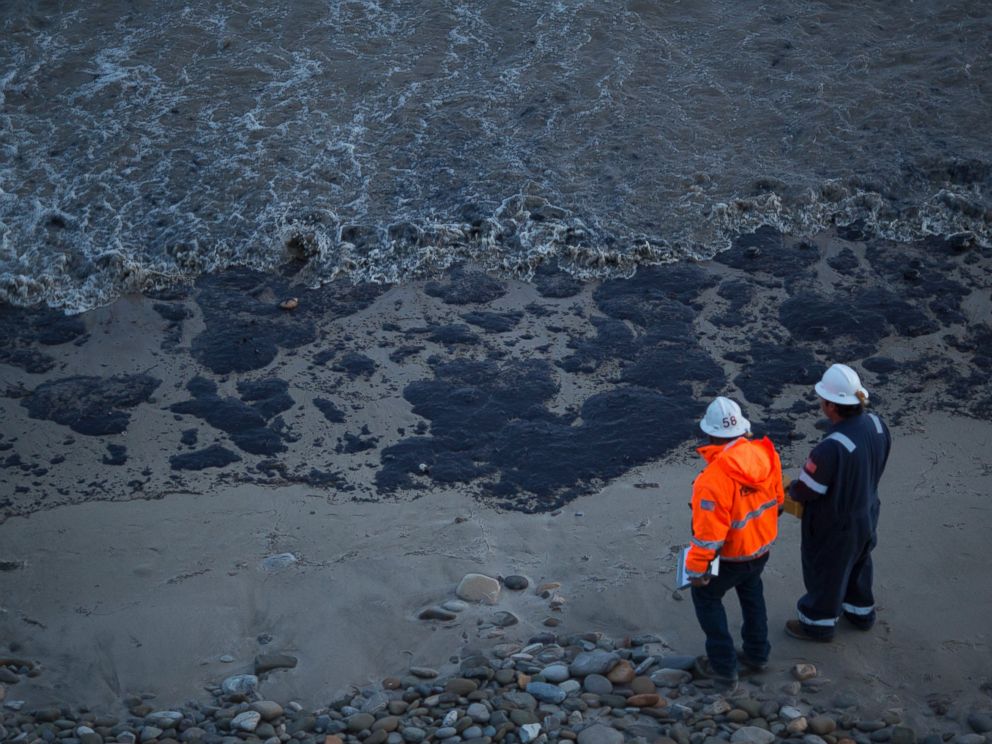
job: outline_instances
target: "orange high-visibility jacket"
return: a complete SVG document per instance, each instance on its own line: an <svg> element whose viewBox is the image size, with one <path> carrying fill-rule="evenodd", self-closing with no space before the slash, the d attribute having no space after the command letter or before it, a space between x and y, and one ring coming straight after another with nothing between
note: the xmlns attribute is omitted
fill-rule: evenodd
<svg viewBox="0 0 992 744"><path fill-rule="evenodd" d="M692 501L692 540L686 563L687 575L702 576L707 572L709 565L718 552L722 561L745 561L759 557L768 551L778 534L778 508L784 501L780 458L769 438L754 440L741 437L725 445L706 445L697 450L709 464L694 482Z"/></svg>

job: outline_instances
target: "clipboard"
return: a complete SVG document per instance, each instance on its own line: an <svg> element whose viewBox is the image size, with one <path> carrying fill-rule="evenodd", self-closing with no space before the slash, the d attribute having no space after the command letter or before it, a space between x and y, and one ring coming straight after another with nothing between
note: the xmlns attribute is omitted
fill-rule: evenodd
<svg viewBox="0 0 992 744"><path fill-rule="evenodd" d="M691 586L690 578L687 571L686 562L689 550L689 546L682 548L677 557L676 576L676 589L680 590ZM718 554L711 562L709 568L709 575L714 576L719 575L719 567L720 559Z"/></svg>
<svg viewBox="0 0 992 744"><path fill-rule="evenodd" d="M785 499L783 505L783 511L799 519L802 519L804 508L803 504L789 498L789 489L792 479L790 476L783 474L783 487L785 494Z"/></svg>

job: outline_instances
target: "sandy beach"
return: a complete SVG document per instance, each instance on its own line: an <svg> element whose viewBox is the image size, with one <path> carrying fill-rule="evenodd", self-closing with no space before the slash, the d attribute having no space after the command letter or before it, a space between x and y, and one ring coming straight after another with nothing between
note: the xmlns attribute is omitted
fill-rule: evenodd
<svg viewBox="0 0 992 744"><path fill-rule="evenodd" d="M290 654L299 663L263 676L264 697L312 707L420 664L449 671L462 648L526 642L538 633L601 633L616 639L654 633L672 654L702 654L703 642L687 592L673 592L673 554L689 538L689 492L698 468L696 422L713 394L740 399L758 434L770 434L793 475L819 436L811 386L829 362L845 361L862 370L877 412L892 425L895 446L882 486L880 541L875 555L879 624L868 634L843 627L832 645L802 644L781 631L801 593L798 522L785 514L765 577L773 650L770 670L756 683L777 691L800 661L815 664L823 683L813 702L848 693L876 715L895 708L920 734L967 731L967 715L992 708L992 594L983 559L992 490L989 355L992 266L988 249L945 241L905 246L830 234L802 247L772 231L758 232L712 262L639 272L633 279L584 284L548 271L531 283L497 279L465 266L435 280L390 287L299 288L291 279L232 272L156 297L133 296L67 321L4 307L0 444L0 655L31 660L37 671L5 686L5 705L22 700L24 709L53 704L119 710L126 695L150 694L158 707L198 698L228 675L250 672L258 654ZM421 620L422 611L455 599L458 583L467 573L528 578L527 590L502 589L497 604L470 604L450 620ZM535 589L558 583L554 604ZM300 300L294 311L278 308L290 296Z"/></svg>

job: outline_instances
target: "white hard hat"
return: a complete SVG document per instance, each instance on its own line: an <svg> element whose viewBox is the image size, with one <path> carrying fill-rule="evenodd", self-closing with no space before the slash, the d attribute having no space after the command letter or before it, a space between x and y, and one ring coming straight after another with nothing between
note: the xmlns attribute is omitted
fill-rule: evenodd
<svg viewBox="0 0 992 744"><path fill-rule="evenodd" d="M823 375L821 379L815 386L816 393L825 400L842 405L855 405L862 403L868 399L868 391L862 387L858 374L849 366L842 364L833 364Z"/></svg>
<svg viewBox="0 0 992 744"><path fill-rule="evenodd" d="M723 396L719 396L712 401L707 408L704 416L700 423L700 427L706 434L722 438L731 438L743 435L750 431L750 422L743 416L740 406L732 400Z"/></svg>

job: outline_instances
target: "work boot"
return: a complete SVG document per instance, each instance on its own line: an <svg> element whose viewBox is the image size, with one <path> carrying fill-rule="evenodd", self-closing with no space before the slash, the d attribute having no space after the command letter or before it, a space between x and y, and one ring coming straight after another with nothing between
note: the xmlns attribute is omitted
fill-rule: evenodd
<svg viewBox="0 0 992 744"><path fill-rule="evenodd" d="M747 655L741 648L736 650L738 662L749 672L754 673L760 673L766 671L768 667L767 661L763 662L760 662Z"/></svg>
<svg viewBox="0 0 992 744"><path fill-rule="evenodd" d="M795 619L786 621L785 628L786 634L792 637L801 640L825 643L833 641L833 635L823 636L814 635L809 632L804 624L798 620Z"/></svg>
<svg viewBox="0 0 992 744"><path fill-rule="evenodd" d="M696 658L693 670L696 675L703 678L711 680L715 691L719 692L725 695L731 695L737 690L738 684L738 678L736 672L731 675L727 675L721 674L713 670L708 657L704 655Z"/></svg>
<svg viewBox="0 0 992 744"><path fill-rule="evenodd" d="M862 631L869 631L875 623L875 613L873 612L869 615L856 615L852 613L844 612L843 617L855 628Z"/></svg>

